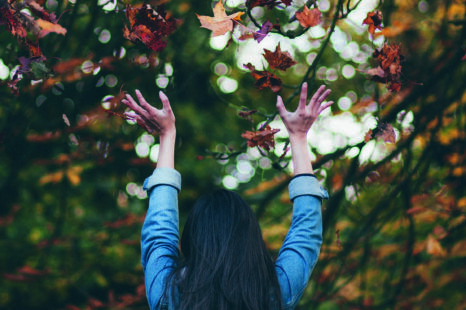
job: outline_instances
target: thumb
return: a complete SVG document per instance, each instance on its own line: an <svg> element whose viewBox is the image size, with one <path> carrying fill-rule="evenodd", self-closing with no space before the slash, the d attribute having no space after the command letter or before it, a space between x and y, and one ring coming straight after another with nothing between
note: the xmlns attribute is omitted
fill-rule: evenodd
<svg viewBox="0 0 466 310"><path fill-rule="evenodd" d="M278 111L280 115L280 116L285 115L283 114L287 112L287 111L285 107L282 99L281 96L278 95L277 97L277 101L276 106Z"/></svg>

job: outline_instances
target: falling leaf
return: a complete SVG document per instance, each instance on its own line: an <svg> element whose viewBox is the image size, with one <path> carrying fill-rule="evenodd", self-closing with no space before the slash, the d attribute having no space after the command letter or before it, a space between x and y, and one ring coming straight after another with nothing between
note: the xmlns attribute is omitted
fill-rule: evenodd
<svg viewBox="0 0 466 310"><path fill-rule="evenodd" d="M238 112L238 116L239 116L250 121L252 121L251 115L252 115L258 112L254 109L250 110L243 109L239 111Z"/></svg>
<svg viewBox="0 0 466 310"><path fill-rule="evenodd" d="M268 20L262 24L261 29L253 34L253 38L259 43L262 41L271 30L273 28L273 24L269 21Z"/></svg>
<svg viewBox="0 0 466 310"><path fill-rule="evenodd" d="M275 146L274 136L280 129L271 129L269 125L268 125L263 128L253 132L247 131L242 134L242 137L248 140L247 143L248 147L253 147L258 146L268 151Z"/></svg>
<svg viewBox="0 0 466 310"><path fill-rule="evenodd" d="M74 166L66 170L66 175L71 184L75 186L79 184L81 181L80 173L82 172L83 168L80 166Z"/></svg>
<svg viewBox="0 0 466 310"><path fill-rule="evenodd" d="M400 52L400 45L395 44L389 45L385 43L381 48L374 51L373 57L377 59L381 68L385 71L392 75L401 74L401 63L404 58Z"/></svg>
<svg viewBox="0 0 466 310"><path fill-rule="evenodd" d="M302 12L298 12L296 13L296 17L301 25L306 28L315 26L321 23L321 17L322 15L318 8L310 9L305 5L303 10Z"/></svg>
<svg viewBox="0 0 466 310"><path fill-rule="evenodd" d="M60 182L63 178L64 174L62 170L58 171L53 173L47 174L41 177L39 181L39 184L44 185L42 184L52 183L56 183Z"/></svg>
<svg viewBox="0 0 466 310"><path fill-rule="evenodd" d="M32 0L24 0L25 4L28 5L29 10L35 15L41 19L45 20L52 23L56 23L57 19L54 13L49 13L39 4L36 1Z"/></svg>
<svg viewBox="0 0 466 310"><path fill-rule="evenodd" d="M52 32L64 35L66 34L67 30L58 24L47 21L42 19L37 19L37 23L40 27L39 38L41 38L48 34Z"/></svg>
<svg viewBox="0 0 466 310"><path fill-rule="evenodd" d="M254 66L250 63L246 64L248 65L244 65L244 67L250 70L252 75L256 80L255 86L260 89L269 88L274 92L277 92L281 90L282 83L280 79L278 77L271 73L267 71L260 71L256 70Z"/></svg>
<svg viewBox="0 0 466 310"><path fill-rule="evenodd" d="M233 30L233 20L240 20L241 16L245 12L238 12L231 15L226 15L224 7L220 0L213 9L214 17L206 16L201 16L196 14L201 23L201 27L206 28L213 31L211 35L213 37L222 35L228 32Z"/></svg>
<svg viewBox="0 0 466 310"><path fill-rule="evenodd" d="M426 249L427 253L432 255L434 256L438 256L442 257L446 256L446 252L445 251L442 247L439 241L430 234L429 235L426 242Z"/></svg>
<svg viewBox="0 0 466 310"><path fill-rule="evenodd" d="M127 4L126 9L126 16L130 23L130 29L125 24L123 31L124 37L133 42L140 41L149 48L157 52L163 50L167 44L166 39L176 28L176 21L160 7L156 12L149 4L144 4L141 8L136 9Z"/></svg>
<svg viewBox="0 0 466 310"><path fill-rule="evenodd" d="M273 53L270 50L264 49L264 56L268 63L271 68L278 69L284 71L290 67L296 64L297 62L293 60L289 52L282 52L280 48L280 42Z"/></svg>
<svg viewBox="0 0 466 310"><path fill-rule="evenodd" d="M375 33L374 37L384 36L386 38L393 37L403 33L404 32L411 27L410 21L406 20L402 22L397 20L396 20L391 24L394 24L390 27L386 27L384 28L379 32Z"/></svg>
<svg viewBox="0 0 466 310"><path fill-rule="evenodd" d="M382 15L380 11L375 11L373 12L368 12L367 15L362 24L364 25L365 24L369 25L369 33L373 36L376 29L382 30Z"/></svg>
<svg viewBox="0 0 466 310"><path fill-rule="evenodd" d="M403 55L400 52L400 45L395 44L389 45L385 43L380 49L376 49L373 54L373 57L377 59L379 63L378 67L367 70L361 72L365 73L371 76L371 79L377 82L382 83L386 83L387 89L393 92L398 92L401 88L401 83L399 80L401 76L401 63L404 59Z"/></svg>

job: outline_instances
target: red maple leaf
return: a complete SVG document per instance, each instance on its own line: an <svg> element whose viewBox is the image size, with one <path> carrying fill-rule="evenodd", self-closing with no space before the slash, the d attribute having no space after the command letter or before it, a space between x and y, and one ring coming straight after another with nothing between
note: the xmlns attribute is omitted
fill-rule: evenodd
<svg viewBox="0 0 466 310"><path fill-rule="evenodd" d="M299 22L302 26L306 28L315 26L321 23L321 17L322 15L318 8L309 9L309 8L305 5L302 12L298 12L296 13L296 17Z"/></svg>
<svg viewBox="0 0 466 310"><path fill-rule="evenodd" d="M146 45L149 48L157 52L163 50L167 44L166 39L176 28L176 20L174 19L160 7L156 11L148 4L144 4L139 8L134 8L127 4L126 11L126 16L130 23L130 27L129 28L125 25L123 33L124 37L133 42L139 41Z"/></svg>
<svg viewBox="0 0 466 310"><path fill-rule="evenodd" d="M398 92L401 88L401 82L399 81L401 74L401 70L402 68L401 63L404 58L400 51L400 45L395 44L389 45L385 43L382 48L375 50L373 54L373 58L377 58L379 65L378 67L364 71L363 72L370 75L372 80L381 83L386 83L388 89L393 92Z"/></svg>
<svg viewBox="0 0 466 310"><path fill-rule="evenodd" d="M250 63L246 64L248 65L244 65L244 67L250 70L252 75L256 80L255 86L260 89L269 88L274 92L277 92L281 90L282 83L280 79L278 77L271 73L267 71L260 71L256 70L254 66Z"/></svg>
<svg viewBox="0 0 466 310"><path fill-rule="evenodd" d="M369 25L369 33L373 36L376 29L382 30L382 13L379 11L375 11L373 12L368 12L367 15L362 24L364 25L365 24Z"/></svg>
<svg viewBox="0 0 466 310"><path fill-rule="evenodd" d="M258 146L268 151L275 146L274 136L280 129L271 129L269 125L266 125L265 127L253 132L249 131L244 132L241 136L248 140L247 143L248 147L253 147Z"/></svg>
<svg viewBox="0 0 466 310"><path fill-rule="evenodd" d="M284 71L290 67L296 64L297 62L293 60L289 52L282 52L280 48L280 42L273 53L271 50L264 49L264 56L268 63L271 68L278 69Z"/></svg>

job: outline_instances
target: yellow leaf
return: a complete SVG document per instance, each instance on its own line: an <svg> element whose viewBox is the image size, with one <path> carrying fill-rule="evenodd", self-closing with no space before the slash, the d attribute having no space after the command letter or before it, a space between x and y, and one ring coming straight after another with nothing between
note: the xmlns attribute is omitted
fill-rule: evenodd
<svg viewBox="0 0 466 310"><path fill-rule="evenodd" d="M213 31L211 37L219 36L233 30L233 20L240 20L241 15L245 12L238 12L231 15L226 15L224 7L222 1L218 1L213 10L214 17L206 16L200 16L196 14L201 24L201 27L206 28Z"/></svg>
<svg viewBox="0 0 466 310"><path fill-rule="evenodd" d="M81 182L81 179L79 175L82 171L82 167L78 166L74 166L74 167L69 168L66 173L67 176L71 184L76 186L77 185Z"/></svg>
<svg viewBox="0 0 466 310"><path fill-rule="evenodd" d="M55 24L45 20L39 19L38 18L37 23L41 29L41 30L39 34L40 39L51 32L53 32L64 35L66 34L67 30L58 24Z"/></svg>
<svg viewBox="0 0 466 310"><path fill-rule="evenodd" d="M47 174L45 175L40 178L39 183L42 185L48 183L57 183L61 181L63 177L64 174L63 171L58 171L53 173Z"/></svg>

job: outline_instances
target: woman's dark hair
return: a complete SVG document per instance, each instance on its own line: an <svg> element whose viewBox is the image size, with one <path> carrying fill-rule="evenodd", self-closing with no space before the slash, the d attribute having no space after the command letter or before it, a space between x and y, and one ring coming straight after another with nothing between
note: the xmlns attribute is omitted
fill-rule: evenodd
<svg viewBox="0 0 466 310"><path fill-rule="evenodd" d="M281 309L281 298L279 285L273 262L266 249L258 222L250 206L236 193L226 190L217 190L200 198L195 204L186 222L181 240L181 248L183 257L172 275L171 287L176 287L179 293L178 309L203 310L260 310Z"/></svg>

